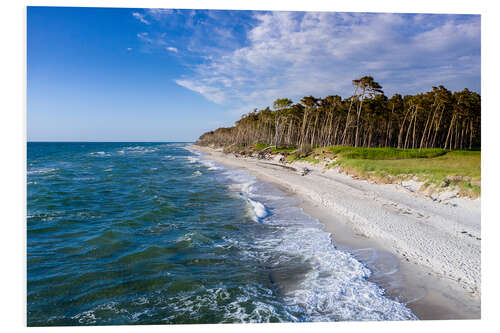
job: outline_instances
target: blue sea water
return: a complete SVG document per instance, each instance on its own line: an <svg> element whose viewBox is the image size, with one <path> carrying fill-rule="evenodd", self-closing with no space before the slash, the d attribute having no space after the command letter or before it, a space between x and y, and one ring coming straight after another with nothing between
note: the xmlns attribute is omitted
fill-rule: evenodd
<svg viewBox="0 0 500 333"><path fill-rule="evenodd" d="M273 185L259 181L245 171L227 168L207 159L189 148L188 143L43 143L29 142L28 147L27 176L27 317L29 326L197 323L338 321L343 320L408 320L417 318L404 304L388 299L381 288L367 279L372 273L351 254L338 249L319 221L305 214L297 205L300 201Z"/></svg>

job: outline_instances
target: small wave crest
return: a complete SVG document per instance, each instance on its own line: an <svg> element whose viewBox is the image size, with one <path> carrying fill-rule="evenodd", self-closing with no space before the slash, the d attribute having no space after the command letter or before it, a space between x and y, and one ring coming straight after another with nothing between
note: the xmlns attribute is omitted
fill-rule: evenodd
<svg viewBox="0 0 500 333"><path fill-rule="evenodd" d="M96 152L92 152L88 154L91 156L97 156L101 157L106 156L111 156L111 154L103 151L100 151Z"/></svg>
<svg viewBox="0 0 500 333"><path fill-rule="evenodd" d="M265 205L260 202L248 198L248 202L250 203L252 210L253 215L255 220L259 221L264 218L269 214L267 209L266 209Z"/></svg>
<svg viewBox="0 0 500 333"><path fill-rule="evenodd" d="M41 174L46 174L54 172L60 170L56 168L36 168L34 169L28 170L27 173L28 175Z"/></svg>
<svg viewBox="0 0 500 333"><path fill-rule="evenodd" d="M182 147L183 149L188 151L193 154L199 156L201 155L201 153L195 150L190 146L186 146Z"/></svg>
<svg viewBox="0 0 500 333"><path fill-rule="evenodd" d="M217 170L221 169L220 167L216 165L216 163L210 160L203 159L198 157L199 156L187 156L186 158L189 162L191 164L200 164L208 168L208 170Z"/></svg>
<svg viewBox="0 0 500 333"><path fill-rule="evenodd" d="M128 153L135 154L141 154L155 152L159 150L161 148L157 147L152 147L136 146L132 146L130 147L126 147L117 151L120 155L123 155Z"/></svg>

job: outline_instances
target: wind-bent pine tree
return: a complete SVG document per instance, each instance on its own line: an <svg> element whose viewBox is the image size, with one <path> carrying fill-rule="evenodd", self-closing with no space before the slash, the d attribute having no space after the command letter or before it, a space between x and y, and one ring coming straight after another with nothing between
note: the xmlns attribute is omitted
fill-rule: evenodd
<svg viewBox="0 0 500 333"><path fill-rule="evenodd" d="M369 76L365 76L361 78L353 81L353 85L361 91L360 97L361 99L357 112L356 128L355 141L355 147L358 147L359 131L359 122L364 100L367 95L373 98L377 94L383 94L382 87L379 83L374 81L373 77Z"/></svg>
<svg viewBox="0 0 500 333"><path fill-rule="evenodd" d="M242 116L233 127L221 128L200 135L199 144L220 146L247 147L260 143L276 147L298 147L302 150L307 146L353 145L359 147L390 147L423 149L427 148L466 149L481 148L481 95L466 89L453 93L441 85L425 93L403 96L396 94L388 99L383 93L381 85L368 75L353 81L354 93L351 97L344 99L337 95L320 98L306 96L295 104L288 98L277 99L273 104L273 108L255 109L251 112Z"/></svg>
<svg viewBox="0 0 500 333"><path fill-rule="evenodd" d="M273 103L273 107L275 111L275 128L274 145L277 150L278 146L278 142L280 134L280 130L282 126L282 123L285 118L286 121L286 113L293 102L290 99L286 98L280 98L282 99L278 99Z"/></svg>

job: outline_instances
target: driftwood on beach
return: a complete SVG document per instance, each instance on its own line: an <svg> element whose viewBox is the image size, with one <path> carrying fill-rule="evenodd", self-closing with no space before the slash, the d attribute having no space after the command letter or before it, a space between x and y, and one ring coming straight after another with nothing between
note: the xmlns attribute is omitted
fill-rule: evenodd
<svg viewBox="0 0 500 333"><path fill-rule="evenodd" d="M276 166L287 169L291 170L296 172L297 170L297 169L292 167L278 164L266 162L261 162L264 164L266 164Z"/></svg>

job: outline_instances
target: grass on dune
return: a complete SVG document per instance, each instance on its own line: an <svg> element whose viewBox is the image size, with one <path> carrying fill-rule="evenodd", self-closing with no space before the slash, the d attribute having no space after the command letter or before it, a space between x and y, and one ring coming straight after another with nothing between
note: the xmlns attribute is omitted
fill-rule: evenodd
<svg viewBox="0 0 500 333"><path fill-rule="evenodd" d="M336 155L343 158L356 159L383 160L394 160L416 158L430 158L440 156L446 154L446 150L438 148L428 149L410 149L388 148L360 148L345 146L324 147L323 149ZM320 151L321 149L315 149Z"/></svg>
<svg viewBox="0 0 500 333"><path fill-rule="evenodd" d="M274 153L279 153L286 152L290 153L296 150L295 146L276 148L266 143L255 143L254 146L255 149L260 150L267 149L265 148L271 147L271 152Z"/></svg>
<svg viewBox="0 0 500 333"><path fill-rule="evenodd" d="M355 151L349 149L338 151L337 160L328 166L338 166L344 171L356 173L361 176L371 176L376 179L404 179L415 177L428 185L443 186L456 185L461 190L461 194L472 197L476 197L480 195L481 164L481 151L448 151L441 149L424 149L420 151L416 149L364 148Z"/></svg>
<svg viewBox="0 0 500 333"><path fill-rule="evenodd" d="M270 144L264 143L255 143L254 146L257 150L262 150L270 146L268 145Z"/></svg>
<svg viewBox="0 0 500 333"><path fill-rule="evenodd" d="M287 161L306 161L314 164L324 159L335 160L327 166L330 167L339 166L340 170L360 177L383 182L391 182L395 180L401 180L415 177L419 180L425 182L425 186L443 187L452 186L457 186L462 194L471 197L476 197L480 195L481 164L481 151L451 151L439 148L425 149L367 148L360 148L344 146L334 146L332 147L323 147L314 149L308 156L299 158L293 153L287 157Z"/></svg>
<svg viewBox="0 0 500 333"><path fill-rule="evenodd" d="M285 152L290 153L296 150L296 148L295 147L279 148L274 148L274 146L271 150L272 153L281 153Z"/></svg>
<svg viewBox="0 0 500 333"><path fill-rule="evenodd" d="M327 167L339 167L341 171L353 174L359 177L385 182L414 178L424 182L426 187L431 185L435 188L453 186L457 186L462 194L471 197L476 197L480 195L481 165L481 151L451 151L439 148L421 149L373 148L368 148L345 146L324 147L310 148L308 153L301 152L294 147L271 148L271 153L287 153L286 161L290 162L301 161L316 164L323 160L329 163ZM271 146L264 143L258 143L253 146L260 151Z"/></svg>
<svg viewBox="0 0 500 333"><path fill-rule="evenodd" d="M472 155L467 155L455 154L453 151L448 153L434 158L418 159L411 158L405 159L377 159L379 160L342 158L337 161L335 164L353 167L366 172L374 171L383 172L393 175L408 174L426 174L440 176L462 176L474 178L480 178L480 153Z"/></svg>
<svg viewBox="0 0 500 333"><path fill-rule="evenodd" d="M321 161L317 159L312 156L308 156L300 158L294 155L295 154L291 154L287 156L286 161L289 162L302 161L311 163L316 164L320 162Z"/></svg>

